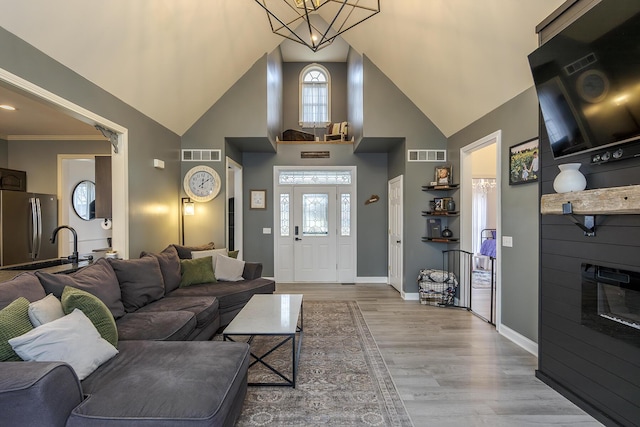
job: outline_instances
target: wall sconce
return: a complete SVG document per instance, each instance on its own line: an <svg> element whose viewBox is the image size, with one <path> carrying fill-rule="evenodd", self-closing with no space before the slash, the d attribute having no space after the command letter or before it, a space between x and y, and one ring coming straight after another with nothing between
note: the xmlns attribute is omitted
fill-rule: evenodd
<svg viewBox="0 0 640 427"><path fill-rule="evenodd" d="M181 237L182 245L186 244L185 243L185 237L184 216L195 216L195 203L189 198L181 198Z"/></svg>

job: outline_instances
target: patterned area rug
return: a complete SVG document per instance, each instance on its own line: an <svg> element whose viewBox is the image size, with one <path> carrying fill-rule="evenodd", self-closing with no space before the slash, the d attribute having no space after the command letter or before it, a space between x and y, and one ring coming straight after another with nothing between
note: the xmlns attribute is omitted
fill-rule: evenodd
<svg viewBox="0 0 640 427"><path fill-rule="evenodd" d="M472 271L472 284L473 288L478 289L491 289L491 270L483 270L477 269ZM495 276L494 278L494 285L495 283Z"/></svg>
<svg viewBox="0 0 640 427"><path fill-rule="evenodd" d="M408 427L412 424L374 340L355 301L304 301L304 332L296 388L284 387L249 387L242 414L236 426L387 426ZM287 343L266 359L275 368L290 376L291 344ZM257 364L249 370L249 382L277 382L282 381L266 369ZM257 337L252 344L252 350L257 350L260 345L266 347L264 340L273 340L273 337Z"/></svg>

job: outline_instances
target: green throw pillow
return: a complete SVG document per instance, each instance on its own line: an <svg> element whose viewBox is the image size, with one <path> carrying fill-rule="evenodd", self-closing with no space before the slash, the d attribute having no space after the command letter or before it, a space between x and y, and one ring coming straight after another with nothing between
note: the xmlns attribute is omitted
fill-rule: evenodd
<svg viewBox="0 0 640 427"><path fill-rule="evenodd" d="M67 286L63 290L61 300L64 313L69 314L76 308L80 309L91 321L102 337L117 348L118 338L118 334L116 324L113 316L107 306L97 297L83 290Z"/></svg>
<svg viewBox="0 0 640 427"><path fill-rule="evenodd" d="M217 282L215 277L212 262L212 256L207 257L181 260L181 278L180 287L185 287L196 284Z"/></svg>
<svg viewBox="0 0 640 427"><path fill-rule="evenodd" d="M237 259L239 252L239 250L228 251L228 257L235 259Z"/></svg>
<svg viewBox="0 0 640 427"><path fill-rule="evenodd" d="M21 361L22 359L15 353L8 340L25 334L34 328L30 321L28 314L29 301L25 297L20 297L0 311L0 361Z"/></svg>

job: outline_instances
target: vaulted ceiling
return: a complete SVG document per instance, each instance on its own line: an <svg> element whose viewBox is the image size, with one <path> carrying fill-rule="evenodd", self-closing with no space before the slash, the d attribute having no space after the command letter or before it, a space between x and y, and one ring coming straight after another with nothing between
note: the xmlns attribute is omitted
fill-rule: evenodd
<svg viewBox="0 0 640 427"><path fill-rule="evenodd" d="M182 134L238 80L260 57L276 48L284 40L270 32L265 13L253 0L0 0L0 25L89 80L178 134ZM369 57L422 111L448 137L533 85L526 56L538 46L534 27L565 1L556 0L381 0L381 13L343 34L345 41L357 51ZM321 50L316 57L310 51L297 60L320 61Z"/></svg>

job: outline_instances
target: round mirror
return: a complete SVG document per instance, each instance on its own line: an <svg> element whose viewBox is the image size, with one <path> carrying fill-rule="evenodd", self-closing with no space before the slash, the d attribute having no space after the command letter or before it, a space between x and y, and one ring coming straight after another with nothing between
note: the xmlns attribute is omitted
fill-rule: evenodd
<svg viewBox="0 0 640 427"><path fill-rule="evenodd" d="M88 221L95 218L95 183L89 180L85 180L78 183L73 190L72 199L72 203L75 213L82 219Z"/></svg>

